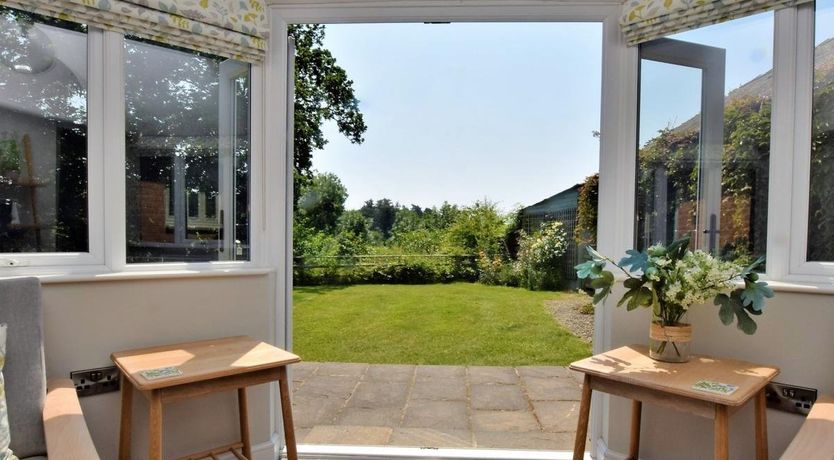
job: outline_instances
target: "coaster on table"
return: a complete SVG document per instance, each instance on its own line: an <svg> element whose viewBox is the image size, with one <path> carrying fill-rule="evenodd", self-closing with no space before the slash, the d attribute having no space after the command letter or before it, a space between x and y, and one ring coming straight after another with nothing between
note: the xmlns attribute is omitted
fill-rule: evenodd
<svg viewBox="0 0 834 460"><path fill-rule="evenodd" d="M696 390L723 395L729 395L733 393L738 389L738 385L723 383L707 380L700 380L691 387Z"/></svg>
<svg viewBox="0 0 834 460"><path fill-rule="evenodd" d="M141 376L148 380L155 380L169 377L173 377L182 375L182 371L178 368L174 366L166 367L145 370L138 372Z"/></svg>

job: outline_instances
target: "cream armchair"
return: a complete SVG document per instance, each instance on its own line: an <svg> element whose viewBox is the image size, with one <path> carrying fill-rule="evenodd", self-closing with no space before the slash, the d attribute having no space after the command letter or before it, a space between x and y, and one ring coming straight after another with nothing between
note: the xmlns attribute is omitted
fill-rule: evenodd
<svg viewBox="0 0 834 460"><path fill-rule="evenodd" d="M0 323L7 323L6 361L3 370L11 441L10 448L21 460L84 460L99 460L89 434L73 384L69 379L50 381L48 388L45 377L42 310L40 283L36 278L0 280Z"/></svg>

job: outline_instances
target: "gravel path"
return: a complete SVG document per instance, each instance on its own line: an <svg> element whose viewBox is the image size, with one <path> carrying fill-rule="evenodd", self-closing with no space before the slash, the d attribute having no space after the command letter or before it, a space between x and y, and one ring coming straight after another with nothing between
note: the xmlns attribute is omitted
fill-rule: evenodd
<svg viewBox="0 0 834 460"><path fill-rule="evenodd" d="M590 343L592 342L594 330L594 315L580 312L581 307L590 302L590 297L583 293L566 293L558 299L547 302L547 307L557 321L573 333L578 337Z"/></svg>

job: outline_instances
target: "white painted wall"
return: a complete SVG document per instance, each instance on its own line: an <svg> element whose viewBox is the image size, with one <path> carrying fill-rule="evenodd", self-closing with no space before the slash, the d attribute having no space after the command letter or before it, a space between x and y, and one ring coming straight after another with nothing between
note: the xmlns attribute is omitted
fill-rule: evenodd
<svg viewBox="0 0 834 460"><path fill-rule="evenodd" d="M245 334L274 344L275 306L275 274L257 275L56 283L46 283L43 287L46 370L48 378L69 377L70 371L111 365L110 354L115 351L148 346ZM233 391L170 404L164 407L164 458L172 458L239 440L236 399ZM116 460L120 409L119 392L81 398L88 425L102 460ZM249 412L253 445L270 443L273 431L270 407L273 403L267 384L250 389ZM133 459L147 458L147 402L137 392L134 405ZM274 458L271 445L264 445L256 459Z"/></svg>
<svg viewBox="0 0 834 460"><path fill-rule="evenodd" d="M694 325L693 352L731 357L780 367L782 372L775 380L783 382L816 388L825 393L834 394L834 299L831 295L777 292L775 297L768 302L765 313L756 319L759 327L755 335L747 336L733 326L725 327L720 323L715 306L707 305L692 311L689 319ZM698 460L713 457L713 421L670 410L644 405L640 459ZM648 310L627 312L623 309L612 310L622 290L609 297L604 313L612 322L611 335L612 347L646 342L650 317ZM628 451L628 431L630 420L630 403L622 398L611 396L607 424L608 458L623 458L616 454ZM747 407L731 417L730 450L732 459L755 459L753 407ZM796 433L804 417L772 410L767 410L770 458L778 458Z"/></svg>

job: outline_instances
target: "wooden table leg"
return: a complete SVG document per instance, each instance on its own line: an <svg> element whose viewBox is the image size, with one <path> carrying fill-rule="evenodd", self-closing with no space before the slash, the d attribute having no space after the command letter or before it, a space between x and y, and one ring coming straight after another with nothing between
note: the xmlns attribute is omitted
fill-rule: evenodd
<svg viewBox="0 0 834 460"><path fill-rule="evenodd" d="M714 458L717 460L729 460L729 416L727 406L717 404L715 407L714 434Z"/></svg>
<svg viewBox="0 0 834 460"><path fill-rule="evenodd" d="M282 415L283 419L283 424L288 460L297 460L297 449L295 437L290 393L286 365L279 368L278 379L281 402Z"/></svg>
<svg viewBox="0 0 834 460"><path fill-rule="evenodd" d="M755 404L756 456L757 460L768 460L768 445L766 411L766 398L765 391L763 388L755 397Z"/></svg>
<svg viewBox="0 0 834 460"><path fill-rule="evenodd" d="M252 458L248 416L247 391L246 386L237 390L238 395L239 415L240 429L241 441L243 444L243 454L247 459L251 460Z"/></svg>
<svg viewBox="0 0 834 460"><path fill-rule="evenodd" d="M632 400L632 412L630 432L630 441L629 454L626 460L638 460L639 456L640 433L641 429L642 402L637 400Z"/></svg>
<svg viewBox="0 0 834 460"><path fill-rule="evenodd" d="M152 390L150 393L149 404L150 408L149 415L149 460L162 460L162 403L160 393Z"/></svg>
<svg viewBox="0 0 834 460"><path fill-rule="evenodd" d="M129 380L122 374L120 381L121 395L120 435L119 436L119 460L131 460L131 442L132 420L133 387Z"/></svg>
<svg viewBox="0 0 834 460"><path fill-rule="evenodd" d="M575 440L573 456L573 460L582 460L584 457L590 411L591 397L592 393L591 386L591 376L585 373L583 381L580 406L578 423Z"/></svg>

